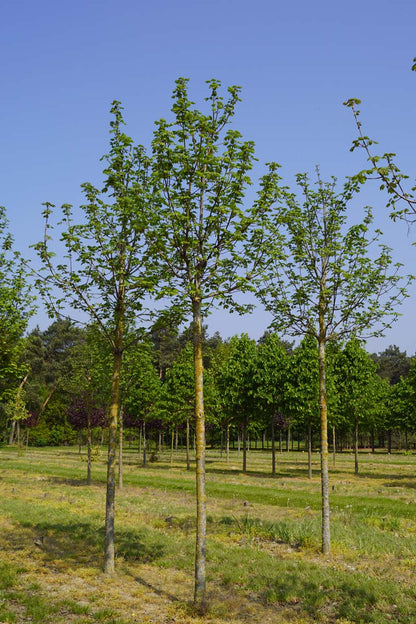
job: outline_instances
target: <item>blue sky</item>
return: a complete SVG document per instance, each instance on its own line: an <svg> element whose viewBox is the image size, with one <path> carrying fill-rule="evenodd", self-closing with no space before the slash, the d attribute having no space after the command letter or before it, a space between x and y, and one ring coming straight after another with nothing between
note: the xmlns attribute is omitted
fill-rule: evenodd
<svg viewBox="0 0 416 624"><path fill-rule="evenodd" d="M2 142L0 152L0 204L5 206L17 247L27 256L32 255L27 246L42 238L41 202L81 204L80 184L87 181L99 184L101 168L100 157L107 151L110 101L120 99L124 106L128 132L138 143L149 144L155 119L169 116L173 83L178 76L190 77L190 95L200 104L205 94L205 81L215 76L225 85L236 84L242 86L242 100L234 123L246 139L254 140L259 161L254 172L254 178L264 172L264 163L273 160L281 163L285 182L292 185L295 172L313 171L318 163L324 178L334 174L341 179L364 167L364 155L348 152L356 131L351 114L341 103L352 96L362 99L362 117L367 133L379 140L382 150L398 152L400 166L412 176L415 170L416 74L409 70L416 52L415 38L416 4L413 0L309 1L249 0L164 0L149 2L126 0L73 0L69 2L38 0L3 0L0 13L1 97ZM362 193L362 203L372 205L396 259L406 264L406 272L416 271L414 240L416 234L403 223L392 224L385 215L384 199L373 185ZM416 285L402 311L404 315L384 339L370 340L368 348L377 351L395 343L412 355L416 352ZM250 317L238 318L215 312L209 323L210 332L217 330L224 336L246 331L256 339L264 332L269 318L260 310ZM35 319L44 327L49 322L41 311Z"/></svg>

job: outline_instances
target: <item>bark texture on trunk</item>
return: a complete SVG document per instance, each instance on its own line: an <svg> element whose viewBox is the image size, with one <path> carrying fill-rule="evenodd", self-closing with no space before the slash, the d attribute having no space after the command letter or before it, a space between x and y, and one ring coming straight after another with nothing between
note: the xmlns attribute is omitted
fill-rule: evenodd
<svg viewBox="0 0 416 624"><path fill-rule="evenodd" d="M330 549L330 518L329 495L328 453L327 406L326 377L325 344L324 340L320 340L318 344L319 376L319 400L321 433L321 481L322 503L322 552L329 555Z"/></svg>
<svg viewBox="0 0 416 624"><path fill-rule="evenodd" d="M313 414L309 413L308 428L307 445L308 443L308 478L311 479L312 477L312 415Z"/></svg>
<svg viewBox="0 0 416 624"><path fill-rule="evenodd" d="M194 354L195 388L195 413L196 467L196 503L197 513L195 567L195 578L194 601L197 606L202 609L205 603L206 589L206 499L205 476L205 451L206 447L205 434L204 400L203 395L203 369L202 346L202 325L201 300L193 300L193 332Z"/></svg>
<svg viewBox="0 0 416 624"><path fill-rule="evenodd" d="M358 416L359 415L355 414L354 419L354 454L355 464L354 471L355 475L359 475L358 451L358 435L359 431L358 422Z"/></svg>
<svg viewBox="0 0 416 624"><path fill-rule="evenodd" d="M118 419L120 386L120 379L122 363L122 350L117 348L114 352L113 370L111 392L111 400L109 414L109 432L108 453L107 476L106 506L105 533L104 572L110 574L114 572L115 564L115 555L114 532L115 508L116 460Z"/></svg>
<svg viewBox="0 0 416 624"><path fill-rule="evenodd" d="M89 407L87 417L87 485L91 485L91 478L92 456L92 440L91 419L91 415Z"/></svg>
<svg viewBox="0 0 416 624"><path fill-rule="evenodd" d="M118 474L118 485L120 490L123 489L123 438L124 434L123 423L123 411L121 407L119 409L119 451Z"/></svg>

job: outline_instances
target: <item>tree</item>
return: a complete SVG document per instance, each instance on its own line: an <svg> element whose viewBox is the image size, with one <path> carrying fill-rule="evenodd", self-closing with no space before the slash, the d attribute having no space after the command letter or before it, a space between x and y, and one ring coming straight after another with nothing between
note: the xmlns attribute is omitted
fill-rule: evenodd
<svg viewBox="0 0 416 624"><path fill-rule="evenodd" d="M290 424L288 416L288 377L290 365L290 359L285 345L276 334L270 332L258 346L254 376L256 383L256 397L266 419L267 425L271 425L272 441L272 475L276 475L275 434L275 429L282 429Z"/></svg>
<svg viewBox="0 0 416 624"><path fill-rule="evenodd" d="M195 387L192 344L188 342L179 354L166 374L166 380L164 386L164 390L165 398L164 402L166 411L169 415L169 421L171 428L181 427L186 426L186 459L187 469L190 470L190 424L192 416L195 411Z"/></svg>
<svg viewBox="0 0 416 624"><path fill-rule="evenodd" d="M306 335L293 353L290 360L289 377L287 391L289 410L290 415L299 422L304 423L307 433L308 465L308 477L312 479L312 432L319 415L319 382L317 348L316 340L313 336Z"/></svg>
<svg viewBox="0 0 416 624"><path fill-rule="evenodd" d="M194 601L203 608L205 600L206 502L205 485L205 427L203 385L202 325L211 304L237 309L232 293L249 287L251 274L256 268L257 259L248 248L243 252L246 240L262 237L256 221L274 199L274 175L272 170L263 179L257 200L249 211L243 211L245 190L250 181L248 177L254 158L254 146L252 142L243 141L240 134L229 127L239 98L239 87L229 87L227 100L219 95L220 83L215 80L208 81L207 114L197 110L188 98L187 79L179 78L173 94L173 122L161 120L157 123L153 141L155 210L159 219L158 235L155 241L156 255L162 266L167 286L160 290L160 297L170 296L174 307L181 316L192 319L195 379L197 522Z"/></svg>
<svg viewBox="0 0 416 624"><path fill-rule="evenodd" d="M329 490L328 469L328 415L326 375L327 371L326 355L328 343L358 335L379 335L382 327L390 324L397 317L396 306L406 294L401 286L397 265L390 274L392 262L389 250L380 244L378 257L371 257L372 244L378 243L379 233L369 234L372 218L371 209L366 209L362 223L347 227L347 205L360 188L356 182L348 180L340 192L335 189L336 180L326 184L319 178L319 171L316 189L311 188L307 175L298 173L297 182L302 192L302 202L287 188L282 188L280 200L270 213L268 262L265 266L263 286L257 291L261 300L274 317L273 325L279 330L285 330L292 335L309 335L315 339L318 349L319 383L319 404L321 435L322 535L322 551L327 555L330 551Z"/></svg>
<svg viewBox="0 0 416 624"><path fill-rule="evenodd" d="M140 424L143 432L143 465L146 465L146 426L149 422L154 421L160 417L160 406L162 394L162 382L159 376L158 369L155 365L153 359L152 346L149 342L142 340L126 354L124 383L122 385L123 405L126 412L130 417L130 423Z"/></svg>
<svg viewBox="0 0 416 624"><path fill-rule="evenodd" d="M353 425L353 432L355 464L354 472L357 476L359 471L358 460L358 443L359 425L364 422L366 414L371 410L375 398L376 384L375 379L377 367L369 355L365 350L359 340L352 338L346 344L337 358L336 365L337 387L340 398L340 409L349 423Z"/></svg>
<svg viewBox="0 0 416 624"><path fill-rule="evenodd" d="M44 240L35 246L44 265L44 273L38 283L51 315L66 314L68 308L82 312L95 323L110 346L112 357L111 397L109 411L109 434L105 534L104 570L108 573L114 572L114 551L115 474L117 433L123 353L128 346L125 336L129 328L134 327L138 316L144 312L144 299L151 290L154 276L146 255L146 232L154 215L149 210L149 161L142 146L133 146L132 140L122 132L123 120L121 103L114 101L112 107L110 153L105 156L104 185L101 191L88 182L82 185L87 203L81 207L83 218L78 224L73 222L72 206L66 204L62 206L61 237L65 252L64 259L56 264L49 243L54 232L50 221L54 206L48 202L44 211L45 223Z"/></svg>
<svg viewBox="0 0 416 624"><path fill-rule="evenodd" d="M391 345L383 351L372 355L372 358L378 366L378 373L381 378L387 379L390 385L394 385L398 383L402 377L407 377L411 364L411 358L407 356L406 351L400 351L399 347L395 345Z"/></svg>
<svg viewBox="0 0 416 624"><path fill-rule="evenodd" d="M257 385L259 377L257 373L257 349L255 341L249 338L246 333L239 336L233 336L230 341L228 354L217 373L216 380L221 397L222 409L228 415L228 420L236 423L242 433L243 467L243 473L247 472L247 437L250 421L256 413L256 408L259 402Z"/></svg>
<svg viewBox="0 0 416 624"><path fill-rule="evenodd" d="M0 398L7 398L7 391L15 392L16 388L24 377L26 372L19 362L23 342L21 341L29 319L34 311L34 299L30 291L30 287L27 280L27 273L26 264L19 253L13 250L13 237L9 232L5 209L0 206Z"/></svg>

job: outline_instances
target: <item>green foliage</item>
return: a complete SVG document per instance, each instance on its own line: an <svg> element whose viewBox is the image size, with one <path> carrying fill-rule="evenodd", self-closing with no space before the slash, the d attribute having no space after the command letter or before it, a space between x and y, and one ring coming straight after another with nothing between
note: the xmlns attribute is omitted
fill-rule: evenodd
<svg viewBox="0 0 416 624"><path fill-rule="evenodd" d="M393 385L398 383L402 377L404 378L408 375L411 363L411 359L407 356L406 351L400 351L399 347L395 345L391 345L377 354L373 354L372 357L378 366L378 373L382 379L387 379L390 385Z"/></svg>
<svg viewBox="0 0 416 624"><path fill-rule="evenodd" d="M162 383L154 363L152 348L148 342L139 342L127 352L124 362L124 375L122 385L122 398L125 411L129 413L131 421L145 419L151 420L160 416L161 410L161 404Z"/></svg>
<svg viewBox="0 0 416 624"><path fill-rule="evenodd" d="M243 209L246 188L251 183L248 175L254 160L254 143L243 140L239 132L229 128L239 99L239 88L234 86L228 88L228 100L220 95L220 81L208 80L207 113L196 110L188 97L188 80L179 78L173 94L172 123L162 119L157 123L153 141L155 211L158 215L157 237L154 242L158 259L163 268L166 285L160 292L160 296L170 296L179 310L192 310L191 301L202 300L208 308L211 304L244 309L233 300L232 292L250 287L250 276L255 268L256 260L248 249L243 252L244 244L253 237L260 237L258 221L274 199L273 191L268 189L274 182L273 166L263 180L256 203L249 210Z"/></svg>
<svg viewBox="0 0 416 624"><path fill-rule="evenodd" d="M88 183L82 185L87 203L80 207L84 217L78 224L73 221L72 207L66 204L61 207L62 216L60 237L64 247L64 261L56 258L49 245L54 233L54 227L51 222L54 206L49 203L45 204L45 237L35 247L44 265L43 272L37 283L51 316L59 315L68 307L87 314L116 349L114 331L120 318L127 324L134 325L143 308L143 299L152 288L154 277L146 253L146 233L152 219L150 207L149 170L150 162L142 146L134 146L131 138L122 132L123 120L121 103L116 101L112 105L110 152L102 158L106 163L103 173L105 179L101 190Z"/></svg>
<svg viewBox="0 0 416 624"><path fill-rule="evenodd" d="M29 319L34 312L33 299L27 280L27 272L26 265L19 253L13 250L13 239L8 230L8 223L4 208L0 206L0 398L7 395L7 391L16 387L24 376L24 370L19 364L19 360L22 344L21 340Z"/></svg>
<svg viewBox="0 0 416 624"><path fill-rule="evenodd" d="M410 190L404 187L409 176L403 173L395 160L396 154L391 152L380 155L373 151L377 142L364 134L362 130L362 124L360 120L360 111L358 107L362 102L358 99L352 98L343 103L352 110L359 136L354 140L350 150L363 149L367 157L369 167L357 173L352 180L361 185L369 180L378 179L380 190L387 192L387 206L390 210L390 215L393 220L400 218L409 221L414 221L416 210L415 185ZM412 64L412 70L415 71L416 64Z"/></svg>
<svg viewBox="0 0 416 624"><path fill-rule="evenodd" d="M370 208L366 209L361 223L347 227L347 206L359 189L356 183L348 180L340 192L335 190L335 179L330 183L324 183L318 178L316 190L312 188L306 175L300 173L296 178L302 194L302 202L288 189L282 189L280 203L270 212L269 229L269 262L265 267L263 288L259 292L260 299L274 317L273 323L275 327L292 335L310 335L316 338L321 334L325 342L354 335L365 336L380 335L383 327L389 326L398 316L397 307L407 294L398 273L399 265L392 265L390 250L379 243L380 232L370 230L373 218ZM375 258L371 250L374 244L378 245L379 255ZM319 327L320 314L325 325Z"/></svg>

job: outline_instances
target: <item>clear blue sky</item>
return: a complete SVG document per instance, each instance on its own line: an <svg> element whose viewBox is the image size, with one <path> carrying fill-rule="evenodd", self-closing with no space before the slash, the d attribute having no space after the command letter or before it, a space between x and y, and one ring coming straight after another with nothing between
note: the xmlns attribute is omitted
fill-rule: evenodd
<svg viewBox="0 0 416 624"><path fill-rule="evenodd" d="M107 151L110 101L117 99L123 102L128 133L139 143L149 143L155 119L169 115L173 85L178 76L190 77L190 95L200 104L205 94L205 81L214 76L224 83L242 85L242 100L235 123L246 139L254 140L259 161L255 174L262 174L264 162L274 160L282 163L285 182L292 184L295 172L314 171L315 164L320 164L323 177L335 175L342 179L364 166L364 154L350 154L349 148L356 132L351 114L341 103L352 96L362 99L362 117L367 133L379 139L382 149L399 153L399 163L411 176L415 172L416 74L409 71L415 52L416 1L410 0L291 1L269 0L211 0L207 3L196 0L74 0L65 3L54 0L2 0L0 16L1 90L0 204L5 205L17 247L29 257L28 246L42 237L41 202L78 204L83 200L78 187L87 180L99 184L101 168L99 157ZM384 198L371 186L363 192L362 203L373 205L397 260L405 262L407 272L416 271L415 249L411 244L416 237L403 223L393 224L385 217ZM403 317L383 339L369 341L369 350L379 351L392 342L413 355L416 351L416 285L409 300L403 308ZM244 331L256 338L262 334L269 320L260 310L254 316L231 319L222 313L214 314L209 324L210 332L219 330L224 337ZM36 320L43 327L49 322L41 312Z"/></svg>

